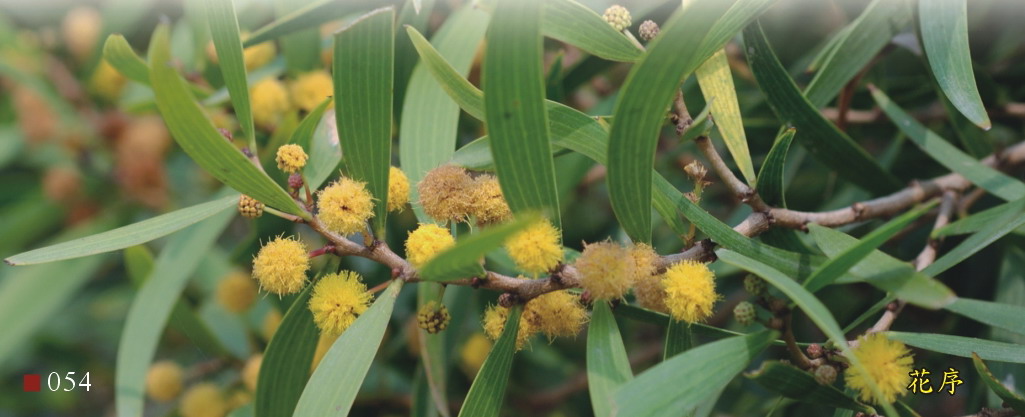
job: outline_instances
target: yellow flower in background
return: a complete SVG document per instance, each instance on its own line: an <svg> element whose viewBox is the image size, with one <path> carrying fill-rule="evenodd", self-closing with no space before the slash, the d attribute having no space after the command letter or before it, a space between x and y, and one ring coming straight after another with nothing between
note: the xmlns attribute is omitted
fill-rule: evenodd
<svg viewBox="0 0 1025 417"><path fill-rule="evenodd" d="M561 244L561 233L547 219L543 219L510 237L505 243L505 248L519 269L529 274L536 276L551 270L557 266L563 259L563 252Z"/></svg>
<svg viewBox="0 0 1025 417"><path fill-rule="evenodd" d="M263 354L253 354L246 362L241 373L241 378L245 386L252 392L256 391L260 369L263 358Z"/></svg>
<svg viewBox="0 0 1025 417"><path fill-rule="evenodd" d="M298 108L308 112L313 110L327 98L333 95L333 81L331 75L326 71L318 70L299 75L291 84L290 92L293 104Z"/></svg>
<svg viewBox="0 0 1025 417"><path fill-rule="evenodd" d="M655 275L657 262L659 257L652 247L643 243L635 245L629 249L629 254L635 265L633 282L634 294L641 307L661 312L668 312L665 302L666 293L661 281L661 277Z"/></svg>
<svg viewBox="0 0 1025 417"><path fill-rule="evenodd" d="M247 274L236 270L224 277L218 284L216 292L216 296L219 303L228 311L234 313L240 313L250 308L256 300L258 290L251 277Z"/></svg>
<svg viewBox="0 0 1025 417"><path fill-rule="evenodd" d="M251 71L265 65L274 59L277 53L276 46L273 41L266 41L259 44L248 47L243 50L243 57L244 65L247 71ZM212 63L219 64L219 58L214 43L211 41L207 43L206 52L208 60ZM244 31L240 34L243 41L249 38L249 32Z"/></svg>
<svg viewBox="0 0 1025 417"><path fill-rule="evenodd" d="M574 264L581 275L581 285L584 290L588 291L593 299L604 300L619 299L628 291L636 274L634 270L636 267L634 259L630 256L629 252L616 243L607 241L584 245L584 250Z"/></svg>
<svg viewBox="0 0 1025 417"><path fill-rule="evenodd" d="M373 215L374 202L370 193L366 190L365 183L343 177L319 192L319 197L317 203L318 211L318 218L332 231L340 234L347 235L365 231L367 222Z"/></svg>
<svg viewBox="0 0 1025 417"><path fill-rule="evenodd" d="M250 95L253 119L255 124L260 127L267 129L273 128L279 121L284 113L290 108L290 104L287 91L282 83L275 78L271 77L262 80L253 85L250 89Z"/></svg>
<svg viewBox="0 0 1025 417"><path fill-rule="evenodd" d="M426 214L437 221L450 221L459 222L465 220L472 202L471 192L473 185L473 181L463 168L453 165L442 165L428 172L418 186L418 191L420 202Z"/></svg>
<svg viewBox="0 0 1025 417"><path fill-rule="evenodd" d="M419 268L425 264L440 252L454 245L455 240L448 229L439 226L432 223L424 223L419 225L417 229L409 233L405 243L406 255L407 259L414 267Z"/></svg>
<svg viewBox="0 0 1025 417"><path fill-rule="evenodd" d="M474 179L471 195L471 201L469 214L475 217L478 224L482 225L498 223L508 220L511 216L511 211L504 197L499 183L496 177L492 175L486 174Z"/></svg>
<svg viewBox="0 0 1025 417"><path fill-rule="evenodd" d="M338 273L325 275L317 282L309 301L309 308L313 314L314 320L321 332L330 335L340 335L364 312L368 309L372 298L358 273L351 271L342 271Z"/></svg>
<svg viewBox="0 0 1025 417"><path fill-rule="evenodd" d="M90 77L89 84L90 89L99 96L108 101L113 102L120 98L122 91L127 83L127 79L104 59L101 59Z"/></svg>
<svg viewBox="0 0 1025 417"><path fill-rule="evenodd" d="M167 360L154 363L147 372L145 382L146 391L149 397L154 400L160 402L167 402L173 400L181 392L183 385L183 370L177 363Z"/></svg>
<svg viewBox="0 0 1025 417"><path fill-rule="evenodd" d="M279 147L277 151L275 160L279 169L286 173L294 173L299 171L307 164L308 156L301 146L294 144L287 144Z"/></svg>
<svg viewBox="0 0 1025 417"><path fill-rule="evenodd" d="M901 342L890 340L883 335L878 333L859 337L857 347L853 348L853 354L861 364L863 368L850 367L845 370L845 381L850 388L857 390L862 401L869 401L879 404L894 402L897 397L904 394L911 379L910 375L913 367L913 359L911 351ZM878 396L870 387L873 381L880 391Z"/></svg>
<svg viewBox="0 0 1025 417"><path fill-rule="evenodd" d="M264 317L261 324L261 330L265 340L270 341L278 328L283 318L281 313L276 309L272 308Z"/></svg>
<svg viewBox="0 0 1025 417"><path fill-rule="evenodd" d="M179 406L179 412L182 417L222 417L228 412L228 405L224 396L220 388L212 383L200 383L190 388L184 395Z"/></svg>
<svg viewBox="0 0 1025 417"><path fill-rule="evenodd" d="M711 316L714 303L720 298L715 291L714 273L704 263L687 260L670 267L662 277L662 283L666 293L665 302L671 316L676 320L681 320L690 323L700 322Z"/></svg>
<svg viewBox="0 0 1025 417"><path fill-rule="evenodd" d="M61 26L64 43L71 54L80 62L84 62L90 57L97 46L103 23L101 13L94 8L87 6L80 6L72 9L65 15Z"/></svg>
<svg viewBox="0 0 1025 417"><path fill-rule="evenodd" d="M396 167L392 166L389 172L387 209L391 212L400 212L409 202L409 195L410 187L408 178L402 170Z"/></svg>
<svg viewBox="0 0 1025 417"><path fill-rule="evenodd" d="M464 371L471 377L475 376L490 352L493 343L482 333L478 332L471 335L463 345L460 350L460 364Z"/></svg>
<svg viewBox="0 0 1025 417"><path fill-rule="evenodd" d="M253 263L253 274L263 289L274 294L283 295L294 293L302 289L307 280L306 272L310 267L308 252L304 244L290 237L286 238L276 237L262 247L256 256Z"/></svg>

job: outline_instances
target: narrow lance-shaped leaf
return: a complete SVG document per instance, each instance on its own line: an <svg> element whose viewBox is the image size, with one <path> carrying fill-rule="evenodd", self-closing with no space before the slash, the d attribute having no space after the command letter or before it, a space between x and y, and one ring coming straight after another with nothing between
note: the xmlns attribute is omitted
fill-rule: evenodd
<svg viewBox="0 0 1025 417"><path fill-rule="evenodd" d="M479 232L460 239L454 246L439 253L420 268L419 273L420 277L427 281L445 282L463 278L483 276L484 270L480 261L488 252L500 248L508 238L540 219L539 215L535 213L525 213L520 215L514 220L501 225L490 227Z"/></svg>
<svg viewBox="0 0 1025 417"><path fill-rule="evenodd" d="M317 347L319 332L307 303L314 285L309 285L292 303L270 341L264 353L259 372L259 377L254 400L256 417L288 416L292 414L309 377L311 363Z"/></svg>
<svg viewBox="0 0 1025 417"><path fill-rule="evenodd" d="M503 194L514 213L532 210L547 211L556 227L561 227L553 158L550 151L548 117L545 107L544 78L542 64L542 37L540 31L542 8L539 0L500 1L494 13L502 18L494 20L488 30L488 38L482 72L484 96L485 119L491 140L491 148Z"/></svg>
<svg viewBox="0 0 1025 417"><path fill-rule="evenodd" d="M392 94L394 62L394 8L386 7L370 12L335 34L334 59L334 90L336 101L335 112L343 154L342 158L348 174L357 180L366 182L368 189L375 199L373 229L378 238L383 238L387 215L388 180L391 160Z"/></svg>
<svg viewBox="0 0 1025 417"><path fill-rule="evenodd" d="M666 327L666 333L663 351L663 360L666 360L676 355L684 352L690 349L693 345L692 333L691 328L691 324L680 320L671 319Z"/></svg>
<svg viewBox="0 0 1025 417"><path fill-rule="evenodd" d="M246 77L246 70L238 22L232 0L207 0L206 14L209 24L211 37L217 53L218 65L229 93L234 111L243 133L250 143L250 148L255 146L255 137L254 124L249 95L249 89Z"/></svg>
<svg viewBox="0 0 1025 417"><path fill-rule="evenodd" d="M596 12L574 0L546 0L544 4L542 27L544 35L577 47L585 52L608 60L630 62L640 59L643 51L637 47L623 34L617 31L610 25Z"/></svg>
<svg viewBox="0 0 1025 417"><path fill-rule="evenodd" d="M335 170L341 159L341 153L336 130L332 125L329 130L323 125L330 124L333 117L325 118L324 113L334 99L328 98L307 115L295 130L289 142L302 146L309 156L307 163L303 170L303 174L311 189L317 189Z"/></svg>
<svg viewBox="0 0 1025 417"><path fill-rule="evenodd" d="M1022 319L1025 315L1025 306L962 298L959 298L945 308L950 311L988 325L1025 335L1025 323Z"/></svg>
<svg viewBox="0 0 1025 417"><path fill-rule="evenodd" d="M715 120L718 129L730 153L748 184L754 186L756 182L755 173L748 146L733 79L725 50L719 50L696 69L695 73L699 86Z"/></svg>
<svg viewBox="0 0 1025 417"><path fill-rule="evenodd" d="M988 130L992 125L986 111L975 82L969 47L968 32L967 0L921 0L917 3L919 7L919 28L923 47L933 73L943 92L954 106L966 117L982 129Z"/></svg>
<svg viewBox="0 0 1025 417"><path fill-rule="evenodd" d="M973 353L972 356L974 366L985 384L1010 407L1018 413L1025 413L1025 397L1002 384L992 373L979 356Z"/></svg>
<svg viewBox="0 0 1025 417"><path fill-rule="evenodd" d="M818 404L864 412L870 414L877 413L873 408L859 402L842 392L833 385L824 385L816 381L815 377L809 373L794 366L777 361L765 361L758 370L746 374L745 376L767 389L785 396L805 403Z"/></svg>
<svg viewBox="0 0 1025 417"><path fill-rule="evenodd" d="M332 0L316 0L286 15L282 16L251 34L242 45L247 48L254 45L271 40L299 31L306 30L312 27L318 27L322 24L337 20L360 10L370 9L380 4L381 0L348 0L344 1Z"/></svg>
<svg viewBox="0 0 1025 417"><path fill-rule="evenodd" d="M203 220L235 205L239 197L234 194L219 199L158 216L136 223L101 233L33 250L6 258L5 262L11 265L26 265L50 262L98 254L122 249L140 244L162 237Z"/></svg>
<svg viewBox="0 0 1025 417"><path fill-rule="evenodd" d="M516 340L522 311L522 307L512 307L502 333L483 363L468 392L459 414L460 417L497 417L501 411L516 349Z"/></svg>
<svg viewBox="0 0 1025 417"><path fill-rule="evenodd" d="M898 340L908 345L923 349L950 355L965 357L971 357L976 354L986 360L1014 363L1025 363L1025 345L1015 344L968 337L942 334L895 332L886 332L887 337L893 340Z"/></svg>
<svg viewBox="0 0 1025 417"><path fill-rule="evenodd" d="M111 34L104 43L103 52L103 56L106 61L128 79L144 84L149 85L149 69L145 62L135 54L135 53L122 34Z"/></svg>
<svg viewBox="0 0 1025 417"><path fill-rule="evenodd" d="M963 241L956 247L939 258L923 270L923 273L935 276L945 271L971 256L1017 228L1025 225L1025 198L1013 201L1013 209L1009 210L998 219Z"/></svg>
<svg viewBox="0 0 1025 417"><path fill-rule="evenodd" d="M233 188L258 200L269 206L288 213L304 217L308 216L284 190L276 184L218 132L188 91L187 85L171 64L168 26L160 25L154 33L149 51L150 55L150 75L158 108L173 137L188 155L214 177Z"/></svg>
<svg viewBox="0 0 1025 417"><path fill-rule="evenodd" d="M633 379L628 357L617 325L610 308L606 302L598 301L594 305L587 333L587 381L593 411L596 417L609 417L613 404L612 397L614 392L625 383Z"/></svg>

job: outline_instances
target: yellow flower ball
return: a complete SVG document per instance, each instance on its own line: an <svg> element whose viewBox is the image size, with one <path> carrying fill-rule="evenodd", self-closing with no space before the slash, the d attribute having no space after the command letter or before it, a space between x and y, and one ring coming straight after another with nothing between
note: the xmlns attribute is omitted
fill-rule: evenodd
<svg viewBox="0 0 1025 417"><path fill-rule="evenodd" d="M443 165L428 172L418 186L418 191L420 202L426 214L435 220L460 222L465 220L472 204L472 193L473 181L463 168L453 165Z"/></svg>
<svg viewBox="0 0 1025 417"><path fill-rule="evenodd" d="M504 307L496 305L490 305L485 312L483 320L483 328L486 335L492 340L498 340L504 329L505 324L508 319L510 310ZM537 330L529 320L525 319L526 311L521 316L518 326L516 338L516 350L520 350L525 347L529 339Z"/></svg>
<svg viewBox="0 0 1025 417"><path fill-rule="evenodd" d="M291 97L294 105L298 108L308 112L313 110L327 98L334 95L332 76L327 71L319 70L306 73L299 76L291 83Z"/></svg>
<svg viewBox="0 0 1025 417"><path fill-rule="evenodd" d="M662 277L662 283L666 293L665 303L672 317L676 320L681 320L690 323L700 322L711 316L714 302L718 300L719 296L715 291L714 273L704 263L687 260L670 267Z"/></svg>
<svg viewBox="0 0 1025 417"><path fill-rule="evenodd" d="M64 43L73 56L80 62L87 61L96 46L102 30L102 16L96 9L88 6L79 6L72 9L66 14L62 23L62 32Z"/></svg>
<svg viewBox="0 0 1025 417"><path fill-rule="evenodd" d="M563 259L563 252L561 244L561 233L548 220L544 219L511 236L505 243L505 248L519 269L535 276L549 271L556 267Z"/></svg>
<svg viewBox="0 0 1025 417"><path fill-rule="evenodd" d="M280 295L295 293L302 289L307 279L306 272L311 267L307 250L303 243L290 237L288 238L276 237L262 247L256 256L253 263L253 276L257 279L264 290Z"/></svg>
<svg viewBox="0 0 1025 417"><path fill-rule="evenodd" d="M606 241L590 244L586 244L584 250L576 261L575 266L580 274L582 288L588 292L593 299L604 300L619 299L628 291L636 274L634 261L628 252L617 243Z"/></svg>
<svg viewBox="0 0 1025 417"><path fill-rule="evenodd" d="M287 91L282 83L275 78L271 77L262 80L253 85L250 90L250 95L252 112L254 123L260 127L267 129L271 129L277 124L284 113L288 110L290 105Z"/></svg>
<svg viewBox="0 0 1025 417"><path fill-rule="evenodd" d="M275 160L279 169L286 173L295 173L302 169L307 164L308 156L301 146L296 144L286 144L278 148Z"/></svg>
<svg viewBox="0 0 1025 417"><path fill-rule="evenodd" d="M245 386L252 392L256 391L263 354L256 354L248 358L241 372L241 378Z"/></svg>
<svg viewBox="0 0 1025 417"><path fill-rule="evenodd" d="M266 341L270 341L278 328L283 318L281 313L275 309L271 309L264 317L261 324L261 331Z"/></svg>
<svg viewBox="0 0 1025 417"><path fill-rule="evenodd" d="M331 231L345 235L366 231L366 223L373 215L374 202L370 193L366 190L365 183L342 177L324 189L320 191L317 203L318 211L318 217Z"/></svg>
<svg viewBox="0 0 1025 417"><path fill-rule="evenodd" d="M178 364L172 361L165 360L152 364L147 373L145 383L147 395L152 399L159 402L167 402L173 400L181 392L183 383L183 370Z"/></svg>
<svg viewBox="0 0 1025 417"><path fill-rule="evenodd" d="M104 59L99 62L92 75L89 81L89 88L99 96L108 101L112 102L117 100L120 96L128 80Z"/></svg>
<svg viewBox="0 0 1025 417"><path fill-rule="evenodd" d="M219 282L216 291L216 296L219 303L229 312L238 313L244 312L252 306L256 299L258 291L252 279L249 275L239 271L233 271Z"/></svg>
<svg viewBox="0 0 1025 417"><path fill-rule="evenodd" d="M547 336L550 340L559 337L576 336L583 328L588 319L587 311L581 303L579 296L564 290L560 290L546 293L531 300L526 305L526 311L530 311L537 321L536 327Z"/></svg>
<svg viewBox="0 0 1025 417"><path fill-rule="evenodd" d="M498 223L508 220L511 216L511 211L504 197L499 183L496 177L492 175L486 174L474 179L471 197L471 201L469 214L475 217L478 224L483 225Z"/></svg>
<svg viewBox="0 0 1025 417"><path fill-rule="evenodd" d="M320 334L318 338L318 343L315 350L311 366L311 372L316 369L316 368L337 339L340 335Z"/></svg>
<svg viewBox="0 0 1025 417"><path fill-rule="evenodd" d="M911 351L901 342L890 340L880 333L874 333L869 335L858 337L858 346L853 349L853 353L865 370L851 366L845 370L845 380L849 388L857 390L862 401L869 401L879 404L895 402L897 397L907 392L906 388L910 382L910 374L913 369L913 359ZM870 386L873 381L879 388L880 393L874 393Z"/></svg>
<svg viewBox="0 0 1025 417"><path fill-rule="evenodd" d="M275 58L277 51L274 42L268 41L255 45L254 45L244 49L243 53L243 57L246 69L250 71L261 67L267 64ZM248 38L248 34L242 37L244 38Z"/></svg>
<svg viewBox="0 0 1025 417"><path fill-rule="evenodd" d="M409 233L405 243L406 256L408 261L415 267L419 268L425 264L438 253L454 245L455 241L448 229L436 225L432 223L425 223L419 225L417 229Z"/></svg>
<svg viewBox="0 0 1025 417"><path fill-rule="evenodd" d="M661 312L668 312L665 302L665 291L662 285L661 277L655 275L658 259L658 255L651 246L641 243L630 248L629 253L635 264L634 293L639 304L645 308Z"/></svg>
<svg viewBox="0 0 1025 417"><path fill-rule="evenodd" d="M179 406L178 410L182 417L224 417L228 410L228 404L220 388L211 383L200 383L190 388L184 395Z"/></svg>
<svg viewBox="0 0 1025 417"><path fill-rule="evenodd" d="M400 212L409 202L409 195L410 187L408 178L402 170L396 167L392 166L389 173L387 210L391 212Z"/></svg>
<svg viewBox="0 0 1025 417"><path fill-rule="evenodd" d="M340 335L364 312L368 309L372 298L358 273L351 271L342 271L338 273L325 275L317 282L309 301L309 308L313 314L314 320L321 332L330 335Z"/></svg>
<svg viewBox="0 0 1025 417"><path fill-rule="evenodd" d="M477 332L470 336L460 349L460 364L464 371L471 377L475 376L490 352L493 343L483 333Z"/></svg>

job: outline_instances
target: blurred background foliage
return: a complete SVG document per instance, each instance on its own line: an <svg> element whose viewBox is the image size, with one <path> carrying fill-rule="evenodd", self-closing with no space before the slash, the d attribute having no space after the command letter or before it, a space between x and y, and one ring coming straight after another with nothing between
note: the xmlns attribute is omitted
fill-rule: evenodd
<svg viewBox="0 0 1025 417"><path fill-rule="evenodd" d="M220 185L177 147L157 114L150 88L124 79L101 61L99 51L107 33L123 33L136 51L144 51L157 21L172 22L172 55L189 80L208 94L206 110L217 126L238 133L217 66L207 53L209 35L195 17L200 0L0 1L0 257L122 225L211 199ZM112 254L23 268L0 267L0 416L113 416L114 366L125 315L139 283L130 278L123 255ZM973 0L968 2L971 49L977 84L995 125L987 133L952 121L940 101L910 26L887 46L860 79L876 85L941 136L977 135L985 146L971 151L977 158L1021 140L1025 115L1025 8L1017 1ZM243 392L239 375L244 359L264 348L289 300L263 296L244 314L230 313L216 301L217 283L233 272L246 272L260 241L295 229L292 223L267 215L255 221L233 220L212 251L205 253L182 298L227 351L222 355L197 347L196 338L173 314L156 355L185 365L190 381L214 381L230 390ZM517 357L507 399L508 415L591 415L584 372L585 336L548 343L539 339ZM860 14L868 0L779 0L761 19L770 42L799 85L809 82L811 61L831 37ZM415 291L402 292L385 339L353 408L353 415L409 415L420 370L415 341ZM612 213L601 167L579 154L560 154L556 165L566 246L579 250L583 242L625 238ZM594 115L610 115L630 65L587 56L572 46L548 39L545 45L549 97ZM941 280L962 296L1025 306L1025 234L1016 231L945 273ZM855 89L846 131L901 180L926 179L949 172L912 146L876 108L866 88ZM479 317L497 293L450 287L453 322L446 332L454 365L449 384L450 401L458 405L482 359ZM810 211L838 208L870 197L794 146L786 167L788 207ZM322 48L291 48L281 40L250 73L280 75L288 83L305 70L329 67L330 33L374 6L386 3L408 10L405 2L344 2L350 10L334 22L299 33L320 40ZM755 167L761 164L780 125L757 86L738 42L731 42L728 52ZM934 369L957 367L966 383L955 395L912 396L907 399L922 415L949 415L1000 404L971 371L971 360L916 350L916 364ZM824 415L832 409L784 400L743 377L729 384L713 412L728 415ZM893 328L1025 343L1023 336L995 330L948 313L909 308ZM661 356L663 328L654 324L618 318L635 373L657 363ZM844 326L883 297L875 288L861 285L827 287L819 296ZM693 143L681 143L667 128L658 146L656 169L682 190L693 187L681 168L699 156ZM92 391L21 393L21 373L91 372ZM238 0L236 6L241 29L252 31L311 0ZM701 206L728 224L735 224L750 212L717 183L706 190ZM418 57L401 30L396 38L395 107L401 113L403 92ZM746 297L737 279L719 279L724 298L709 324L740 331L730 314L734 305ZM271 152L298 124L300 112L292 107L273 130L258 129L262 160L270 167ZM455 0L424 1L427 14L410 22L429 37L462 2ZM647 18L662 23L680 3L675 1L623 0L637 24ZM902 259L913 258L927 239L924 229L890 242L882 249ZM368 260L348 256L342 266L362 272L370 287L388 279L390 271ZM397 249L417 220L409 209L389 221L388 244ZM654 244L661 254L677 251L684 245L667 227L655 227ZM483 135L483 124L463 114L459 124L460 145ZM700 90L692 77L682 87L691 111L705 107ZM992 368L1025 384L1025 366L995 363ZM820 336L812 324L800 319L797 340L817 340ZM879 219L840 229L857 237L882 223ZM717 263L712 266L722 278L739 274L737 269ZM159 253L168 237L147 244L140 252ZM580 1L599 13L612 3L600 0ZM165 415L171 407L150 404L146 415ZM971 211L998 204L994 197L983 197ZM313 233L300 234L315 248L325 243ZM479 86L479 55L468 78ZM28 289L27 280L53 282ZM774 347L765 355L777 358L783 350Z"/></svg>

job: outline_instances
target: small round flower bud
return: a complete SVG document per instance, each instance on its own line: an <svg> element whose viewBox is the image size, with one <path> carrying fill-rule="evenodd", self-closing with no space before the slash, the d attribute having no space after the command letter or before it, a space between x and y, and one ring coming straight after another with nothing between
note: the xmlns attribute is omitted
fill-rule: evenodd
<svg viewBox="0 0 1025 417"><path fill-rule="evenodd" d="M747 326L753 323L756 317L755 309L752 303L746 301L742 301L736 305L733 311L735 318L740 325Z"/></svg>
<svg viewBox="0 0 1025 417"><path fill-rule="evenodd" d="M642 40L646 41L650 41L658 35L660 30L658 24L651 20L644 20L639 27L639 34Z"/></svg>
<svg viewBox="0 0 1025 417"><path fill-rule="evenodd" d="M252 219L262 216L265 207L263 203L253 198L243 194L240 196L238 204L238 212L244 217Z"/></svg>
<svg viewBox="0 0 1025 417"><path fill-rule="evenodd" d="M444 305L432 300L423 305L419 310L417 316L417 323L419 327L431 334L436 334L446 329L449 323L451 318L447 309Z"/></svg>
<svg viewBox="0 0 1025 417"><path fill-rule="evenodd" d="M698 161L695 160L686 165L684 169L686 173L693 181L698 182L703 181L707 174L707 168L702 164Z"/></svg>
<svg viewBox="0 0 1025 417"><path fill-rule="evenodd" d="M172 400L182 391L183 374L183 370L177 363L165 360L153 364L147 372L145 381L146 391L149 397L154 400L160 402L167 402Z"/></svg>
<svg viewBox="0 0 1025 417"><path fill-rule="evenodd" d="M814 343L809 345L806 349L808 357L812 359L816 359L822 357L824 350L821 345L817 344L818 343Z"/></svg>
<svg viewBox="0 0 1025 417"><path fill-rule="evenodd" d="M817 382L823 385L832 385L835 381L837 376L837 372L836 368L830 365L821 365L816 368L814 374L815 378Z"/></svg>
<svg viewBox="0 0 1025 417"><path fill-rule="evenodd" d="M293 189L300 189L304 184L304 182L301 174L297 173L292 173L288 178L288 186Z"/></svg>
<svg viewBox="0 0 1025 417"><path fill-rule="evenodd" d="M418 268L424 265L438 253L454 245L455 241L448 229L436 225L432 223L425 223L420 225L414 231L410 232L405 243L405 247L407 259L413 266Z"/></svg>
<svg viewBox="0 0 1025 417"><path fill-rule="evenodd" d="M613 5L606 9L603 15L603 19L611 25L616 31L620 32L632 25L631 18L629 11L625 8L619 5Z"/></svg>
<svg viewBox="0 0 1025 417"><path fill-rule="evenodd" d="M277 237L263 246L255 257L253 264L253 276L257 279L264 290L280 295L295 293L302 289L307 280L306 272L310 267L309 257L305 245L301 242L290 237L288 238Z"/></svg>
<svg viewBox="0 0 1025 417"><path fill-rule="evenodd" d="M260 369L262 362L263 354L255 354L248 359L245 364L241 373L242 380L245 386L252 392L256 391Z"/></svg>
<svg viewBox="0 0 1025 417"><path fill-rule="evenodd" d="M278 168L287 173L293 173L297 172L303 168L308 160L308 156L301 146L294 144L287 144L278 148L276 155L276 160Z"/></svg>
<svg viewBox="0 0 1025 417"><path fill-rule="evenodd" d="M220 388L212 383L200 383L190 388L184 395L179 406L179 412L182 417L223 417L228 411L228 404Z"/></svg>
<svg viewBox="0 0 1025 417"><path fill-rule="evenodd" d="M766 289L766 285L763 279L759 277L752 274L748 274L743 280L743 284L746 291L751 294L756 296L760 296L764 294Z"/></svg>

